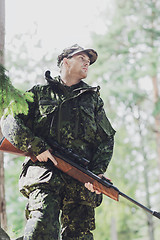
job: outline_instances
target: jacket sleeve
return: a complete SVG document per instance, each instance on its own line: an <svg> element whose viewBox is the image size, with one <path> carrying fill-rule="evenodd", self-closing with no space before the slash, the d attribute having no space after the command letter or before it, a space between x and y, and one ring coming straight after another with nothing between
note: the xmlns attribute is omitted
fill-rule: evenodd
<svg viewBox="0 0 160 240"><path fill-rule="evenodd" d="M104 105L102 100L99 96L98 101L97 109L96 113L97 131L93 157L91 163L90 169L96 174L102 174L106 171L109 164L111 160L113 154L114 140L115 131L112 127L105 113L103 106Z"/></svg>
<svg viewBox="0 0 160 240"><path fill-rule="evenodd" d="M27 115L20 114L14 116L10 114L8 115L6 114L2 117L1 122L2 133L4 137L5 137L16 147L21 150L25 152L29 152L35 155L36 156L49 148L45 141L44 141L40 138L39 137L34 135L33 130L34 117L36 108L37 101L36 86L29 90L34 93L34 101L30 103L31 102L28 103L29 107L29 110Z"/></svg>

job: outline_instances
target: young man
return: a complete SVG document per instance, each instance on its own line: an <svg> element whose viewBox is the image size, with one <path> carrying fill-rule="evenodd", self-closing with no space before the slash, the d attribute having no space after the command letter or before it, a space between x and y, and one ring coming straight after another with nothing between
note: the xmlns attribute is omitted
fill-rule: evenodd
<svg viewBox="0 0 160 240"><path fill-rule="evenodd" d="M53 79L48 79L48 84L42 86L38 85L34 86L30 91L34 93L34 102L29 103L29 111L27 116L22 115L14 116L9 115L2 120L2 127L3 135L14 145L18 148L24 151L29 151L37 157L38 161L34 164L29 158L24 162L22 173L20 177L20 190L28 199L28 203L26 209L26 215L27 221L24 234L24 240L58 240L60 225L59 220L61 210L61 236L63 240L92 240L93 238L91 231L95 229L95 222L94 209L101 204L102 196L99 192L94 191L92 184L86 182L85 186L59 170L55 167L56 161L49 151L51 147L48 143L50 139L57 142L62 146L73 151L77 154L86 158L90 161L89 165L89 169L96 174L103 174L106 170L112 156L115 132L105 114L103 107L103 102L100 97L98 87L91 87L81 80L87 77L88 71L88 67L96 61L97 57L97 53L92 49L84 49L76 44L64 50L58 57L58 65L60 68L60 76Z"/></svg>

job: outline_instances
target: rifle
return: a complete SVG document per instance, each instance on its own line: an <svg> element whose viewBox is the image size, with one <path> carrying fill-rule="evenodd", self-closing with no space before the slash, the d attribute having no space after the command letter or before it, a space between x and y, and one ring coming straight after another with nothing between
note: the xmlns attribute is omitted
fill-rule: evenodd
<svg viewBox="0 0 160 240"><path fill-rule="evenodd" d="M102 193L116 201L119 201L119 195L125 198L134 204L141 208L147 212L160 219L160 212L157 212L150 209L133 199L122 192L116 187L113 184L110 180L104 177L101 178L90 171L87 166L88 166L89 162L86 158L80 157L77 154L73 153L71 149L66 149L51 139L47 140L48 144L52 147L52 153L54 157L58 164L54 166L68 175L82 183L86 183L89 182L93 184L94 190L97 190ZM0 142L0 151L2 151L18 155L25 156L29 156L32 161L35 162L37 161L36 157L28 152L24 152L18 149L14 146L13 146L4 136Z"/></svg>

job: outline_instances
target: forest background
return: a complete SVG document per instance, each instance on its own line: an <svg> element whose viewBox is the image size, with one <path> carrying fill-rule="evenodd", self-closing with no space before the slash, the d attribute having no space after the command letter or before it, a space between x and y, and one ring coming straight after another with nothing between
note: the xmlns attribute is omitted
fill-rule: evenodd
<svg viewBox="0 0 160 240"><path fill-rule="evenodd" d="M87 82L92 85L101 85L101 96L104 100L106 113L116 131L114 154L110 165L106 174L121 191L152 209L160 211L160 94L159 90L160 82L160 0L114 0L110 1L82 0L77 2L72 0L62 1L52 1L48 0L42 1L20 0L6 0L6 25L5 48L5 67L9 70L8 74L14 86L24 91L38 83L45 84L44 73L48 68L52 71L52 76L57 75L56 58L62 49L75 43L96 49L99 56L97 62L91 67ZM104 196L103 204L96 211L96 228L94 235L96 240L159 240L160 232L160 221L153 217L121 197L118 203ZM18 192L18 180L24 158L4 154L4 159L1 158L5 175L5 200L1 214L1 224L3 228L7 228L7 232L13 239L22 235L25 224L24 210L27 200Z"/></svg>

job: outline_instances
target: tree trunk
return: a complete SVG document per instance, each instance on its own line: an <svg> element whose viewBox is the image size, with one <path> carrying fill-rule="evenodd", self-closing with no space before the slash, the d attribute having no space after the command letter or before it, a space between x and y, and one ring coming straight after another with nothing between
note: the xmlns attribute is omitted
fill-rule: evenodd
<svg viewBox="0 0 160 240"><path fill-rule="evenodd" d="M155 131L156 137L157 155L157 159L159 171L159 182L160 180L160 113L159 113L154 117L155 121ZM157 102L158 103L160 95L159 92L158 84L157 73L154 74L156 75L151 76L153 89L153 101L156 107ZM155 28L156 30L154 21L156 18L155 10L157 7L157 0L152 0L152 4L153 4L151 19L152 19L151 26L152 24L152 29L155 30ZM152 50L154 49L156 45L155 46L154 39L154 33L152 33L151 38L151 42Z"/></svg>
<svg viewBox="0 0 160 240"><path fill-rule="evenodd" d="M157 153L157 157L159 170L160 172L160 114L157 114L155 117L155 131L156 137ZM152 77L153 92L153 96L154 97L153 99L155 105L159 100L159 95L158 82L157 77ZM159 175L159 180L160 178L160 173Z"/></svg>
<svg viewBox="0 0 160 240"><path fill-rule="evenodd" d="M0 220L2 228L4 228L6 231L7 227L7 223L6 210L5 193L4 182L5 182L4 179L4 160L2 152L0 152ZM2 135L1 136L1 131L0 134L0 139Z"/></svg>
<svg viewBox="0 0 160 240"><path fill-rule="evenodd" d="M117 232L116 227L116 221L114 217L112 217L111 220L111 240L118 240Z"/></svg>
<svg viewBox="0 0 160 240"><path fill-rule="evenodd" d="M138 120L138 124L139 134L141 141L141 145L140 143L141 149L141 153L143 157L144 161L143 159L144 172L143 170L144 177L144 181L146 196L146 200L147 206L150 210L151 208L150 194L149 189L149 180L148 171L149 173L148 164L148 160L143 141L144 136L143 136L141 128L141 115L139 107L138 108L138 114L139 116L137 120ZM147 220L148 230L148 234L149 240L153 240L155 239L154 234L154 229L153 216L149 214L147 214Z"/></svg>
<svg viewBox="0 0 160 240"><path fill-rule="evenodd" d="M4 160L2 152L0 152L0 223L5 230L7 227L6 210L5 196L4 179ZM4 58L4 54L5 36L5 0L0 0L0 63L4 65L5 60ZM0 131L0 139L2 138L1 129Z"/></svg>
<svg viewBox="0 0 160 240"><path fill-rule="evenodd" d="M5 37L5 0L0 0L0 63L3 64L4 64L4 53Z"/></svg>
<svg viewBox="0 0 160 240"><path fill-rule="evenodd" d="M150 198L149 187L149 183L148 178L149 180L148 173L149 171L147 162L147 158L143 148L142 150L144 158L144 179L145 183L146 197L147 206L150 210L151 208ZM150 240L154 240L155 239L154 236L154 229L153 216L148 213L147 214L147 220L148 230L149 238Z"/></svg>

